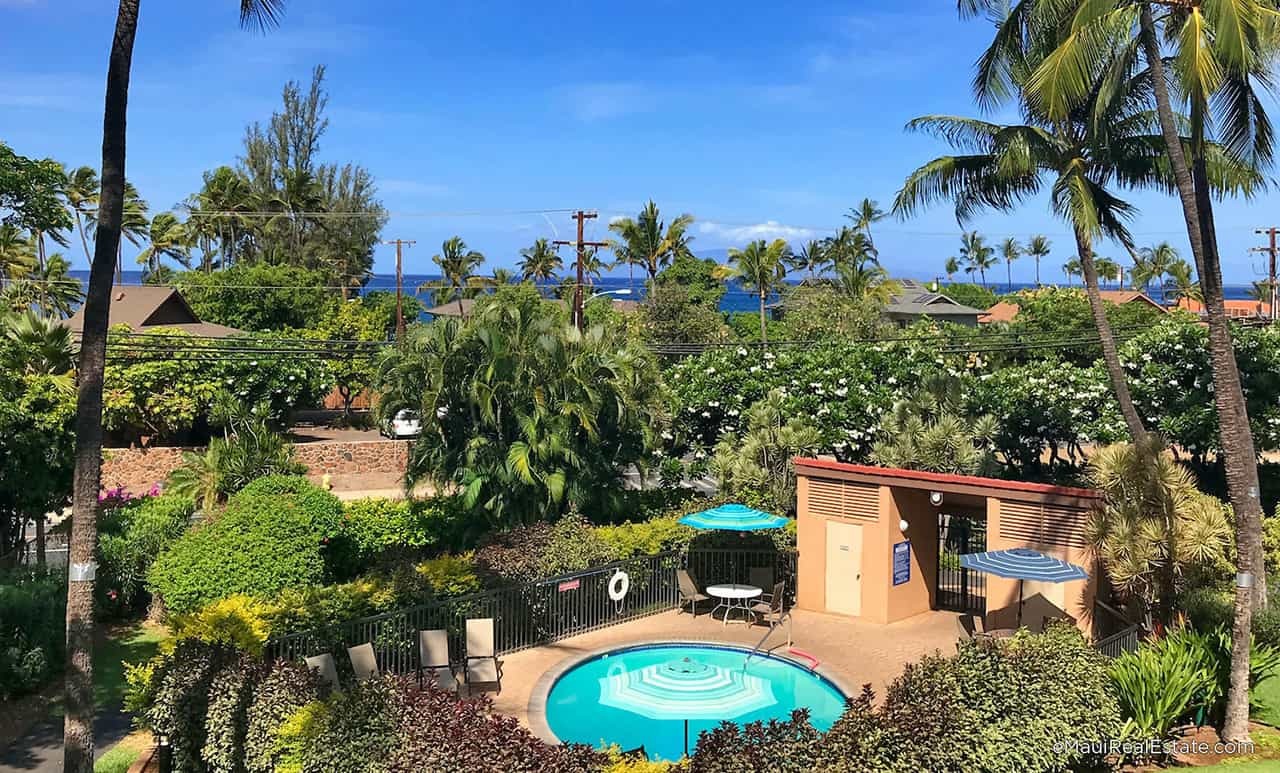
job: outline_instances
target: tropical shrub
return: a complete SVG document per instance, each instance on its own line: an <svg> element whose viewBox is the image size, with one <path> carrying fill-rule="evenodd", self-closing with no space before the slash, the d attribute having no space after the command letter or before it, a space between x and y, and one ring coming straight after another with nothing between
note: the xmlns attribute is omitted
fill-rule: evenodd
<svg viewBox="0 0 1280 773"><path fill-rule="evenodd" d="M844 339L871 339L879 336L892 337L892 328L886 322L879 305L850 295L832 286L797 286L788 291L784 300L785 312L779 331L771 324L768 329L769 340L824 341ZM758 322L753 329L747 325L746 336L740 334L740 340L758 340Z"/></svg>
<svg viewBox="0 0 1280 773"><path fill-rule="evenodd" d="M173 750L173 763L176 771L203 771L201 755L207 739L207 716L211 699L210 691L216 676L223 668L243 657L233 649L194 640L186 640L177 644L171 654L158 659L151 676L143 723L159 734L169 737Z"/></svg>
<svg viewBox="0 0 1280 773"><path fill-rule="evenodd" d="M174 641L195 640L210 644L226 645L253 655L261 655L265 644L272 633L272 619L276 611L273 606L248 596L234 595L213 602L195 612L171 616L169 623Z"/></svg>
<svg viewBox="0 0 1280 773"><path fill-rule="evenodd" d="M8 700L40 688L64 663L66 582L61 572L15 571L0 575L0 699Z"/></svg>
<svg viewBox="0 0 1280 773"><path fill-rule="evenodd" d="M823 736L808 722L808 712L802 709L794 712L788 720L771 720L767 722L753 722L744 727L726 721L712 730L701 734L686 768L692 773L732 773L821 770L827 764L835 762L824 755Z"/></svg>
<svg viewBox="0 0 1280 773"><path fill-rule="evenodd" d="M617 556L610 544L580 516L570 514L553 524L537 523L509 531L492 534L476 551L475 558L478 568L502 583L526 583L560 575L616 560Z"/></svg>
<svg viewBox="0 0 1280 773"><path fill-rule="evenodd" d="M780 389L774 389L763 399L749 407L742 416L744 427L741 435L736 434L737 427L725 427L726 433L716 445L711 467L723 491L729 496L741 498L755 496L767 503L769 510L776 513L793 513L795 508L796 475L792 461L795 457L812 455L820 444L820 433L799 417L786 418L784 394Z"/></svg>
<svg viewBox="0 0 1280 773"><path fill-rule="evenodd" d="M466 513L458 497L438 497L422 500L364 499L343 503L342 541L349 554L343 558L351 565L345 567L347 575L381 561L404 561L431 551L461 547L468 527Z"/></svg>
<svg viewBox="0 0 1280 773"><path fill-rule="evenodd" d="M276 732L276 747L282 752L279 770L301 773L327 773L331 771L386 771L388 756L395 750L397 725L397 682L389 678L362 681L333 694L325 701L306 704L288 718Z"/></svg>
<svg viewBox="0 0 1280 773"><path fill-rule="evenodd" d="M190 498L167 492L163 495L137 498L104 509L99 520L98 577L95 587L98 608L107 616L122 616L140 611L151 600L145 584L148 571L157 556L182 535L187 528L195 506Z"/></svg>
<svg viewBox="0 0 1280 773"><path fill-rule="evenodd" d="M277 749L277 732L282 724L304 706L320 699L325 692L318 675L301 663L281 661L273 665L269 672L255 688L246 713L244 769L249 773L277 773L283 760Z"/></svg>
<svg viewBox="0 0 1280 773"><path fill-rule="evenodd" d="M461 327L451 322L426 326L403 346L387 352L380 368L378 411L385 417L404 407L418 409L424 423L422 435L411 447L406 478L409 483L426 480L458 488L467 507L484 516L490 526L502 528L560 516L574 506L589 512L617 496L622 470L646 458L665 412L653 355L615 330L592 328L583 333L564 325L554 304L547 304L533 287L501 288L489 301L480 302L471 322Z"/></svg>
<svg viewBox="0 0 1280 773"><path fill-rule="evenodd" d="M329 562L328 543L341 533L341 503L335 497L301 478L273 476L256 480L231 498L224 512L215 519L188 532L157 558L148 575L148 588L162 597L170 610L179 613L189 612L218 599L235 594L269 596L286 588L319 584L334 574Z"/></svg>
<svg viewBox="0 0 1280 773"><path fill-rule="evenodd" d="M337 314L341 305L339 296L328 289L333 278L323 271L314 271L295 266L260 263L234 266L210 273L198 271L182 272L174 278L174 283L201 320L248 331L308 329ZM228 285L237 287L234 291L227 290Z"/></svg>
<svg viewBox="0 0 1280 773"><path fill-rule="evenodd" d="M997 421L990 415L970 416L963 412L960 396L962 387L958 379L948 376L933 376L926 380L919 393L909 400L900 401L894 405L871 452L872 461L883 466L956 474L992 476L997 472L993 443L997 428Z"/></svg>
<svg viewBox="0 0 1280 773"><path fill-rule="evenodd" d="M628 522L616 525L596 527L595 534L610 548L610 552L619 559L648 555L686 548L697 534L696 530L678 523L678 516L659 516L646 521Z"/></svg>
<svg viewBox="0 0 1280 773"><path fill-rule="evenodd" d="M64 375L37 375L25 372L22 364L35 354L6 336L0 336L0 404L0 555L7 554L19 547L27 536L25 525L28 520L45 519L47 513L59 511L70 502L74 443L73 425L76 397L70 378Z"/></svg>
<svg viewBox="0 0 1280 773"><path fill-rule="evenodd" d="M988 309L999 301L997 294L988 288L978 284L968 283L949 283L941 287L940 292L944 295L958 303L980 310Z"/></svg>
<svg viewBox="0 0 1280 773"><path fill-rule="evenodd" d="M246 739L248 731L248 711L254 696L254 691L270 670L269 666L254 656L243 654L228 661L211 679L205 719L205 740L200 756L208 771L245 771Z"/></svg>

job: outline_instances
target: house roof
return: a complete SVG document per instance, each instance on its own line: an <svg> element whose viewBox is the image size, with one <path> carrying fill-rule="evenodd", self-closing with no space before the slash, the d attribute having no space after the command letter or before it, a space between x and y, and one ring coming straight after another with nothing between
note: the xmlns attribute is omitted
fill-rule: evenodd
<svg viewBox="0 0 1280 773"><path fill-rule="evenodd" d="M1248 318L1265 318L1270 317L1270 304L1261 301L1248 299L1240 299L1238 300L1224 300L1224 306L1228 317L1237 319ZM1178 300L1177 307L1201 315L1205 313L1204 306L1202 302L1183 297Z"/></svg>
<svg viewBox="0 0 1280 773"><path fill-rule="evenodd" d="M1167 309L1142 292L1134 290L1101 290L1099 294L1102 300L1117 305L1123 305L1136 302L1145 304L1164 313L1169 313ZM1020 306L1016 303L1008 301L1000 301L988 309L979 318L980 323L986 324L1011 322L1016 317L1020 310Z"/></svg>
<svg viewBox="0 0 1280 773"><path fill-rule="evenodd" d="M458 299L426 310L424 313L437 317L467 318L472 315L475 304L475 299L465 298L461 300L462 308L460 313ZM641 302L630 300L620 300L610 297L614 308L623 313L632 313L640 308ZM570 301L563 299L547 299L563 306L568 306Z"/></svg>
<svg viewBox="0 0 1280 773"><path fill-rule="evenodd" d="M228 337L243 332L236 329L213 323L202 322L176 288L168 286L136 286L114 285L111 290L111 301L109 315L109 326L126 325L135 332L140 332L148 328L161 328L179 330L193 335L211 337ZM64 323L75 334L83 333L84 311L83 306Z"/></svg>
<svg viewBox="0 0 1280 773"><path fill-rule="evenodd" d="M885 313L894 314L940 317L951 316L979 316L983 311L957 302L945 295L929 290L915 280L897 280L901 289L889 300L884 309Z"/></svg>
<svg viewBox="0 0 1280 773"><path fill-rule="evenodd" d="M992 496L1010 499L1088 503L1101 499L1101 493L1093 489L993 478L871 466L840 462L832 460L796 457L793 461L797 475L803 477L833 477L871 484Z"/></svg>

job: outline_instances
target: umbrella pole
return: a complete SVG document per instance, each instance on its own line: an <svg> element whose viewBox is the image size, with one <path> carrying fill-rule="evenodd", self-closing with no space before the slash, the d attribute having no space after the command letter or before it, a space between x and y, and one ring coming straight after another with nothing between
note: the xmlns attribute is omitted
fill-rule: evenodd
<svg viewBox="0 0 1280 773"><path fill-rule="evenodd" d="M689 751L689 720L685 718L684 723L684 753L687 758Z"/></svg>
<svg viewBox="0 0 1280 773"><path fill-rule="evenodd" d="M1019 600L1017 614L1017 628L1021 628L1021 624L1024 593L1024 580L1019 578Z"/></svg>

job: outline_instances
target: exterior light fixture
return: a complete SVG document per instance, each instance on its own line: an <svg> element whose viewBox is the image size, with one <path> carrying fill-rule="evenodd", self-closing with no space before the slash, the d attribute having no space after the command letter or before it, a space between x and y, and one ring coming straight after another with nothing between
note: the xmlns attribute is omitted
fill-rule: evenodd
<svg viewBox="0 0 1280 773"><path fill-rule="evenodd" d="M904 518L899 520L899 527L900 531L905 533L909 528L909 522Z"/></svg>
<svg viewBox="0 0 1280 773"><path fill-rule="evenodd" d="M932 491L929 496L929 500L932 505L936 507L941 505L943 503L944 499L943 493L938 491Z"/></svg>

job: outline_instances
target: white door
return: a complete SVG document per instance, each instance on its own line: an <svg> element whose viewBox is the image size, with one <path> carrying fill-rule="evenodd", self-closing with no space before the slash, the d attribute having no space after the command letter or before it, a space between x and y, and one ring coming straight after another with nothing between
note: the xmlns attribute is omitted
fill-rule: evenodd
<svg viewBox="0 0 1280 773"><path fill-rule="evenodd" d="M861 606L861 582L862 526L836 521L826 521L826 609L831 612L859 617Z"/></svg>

